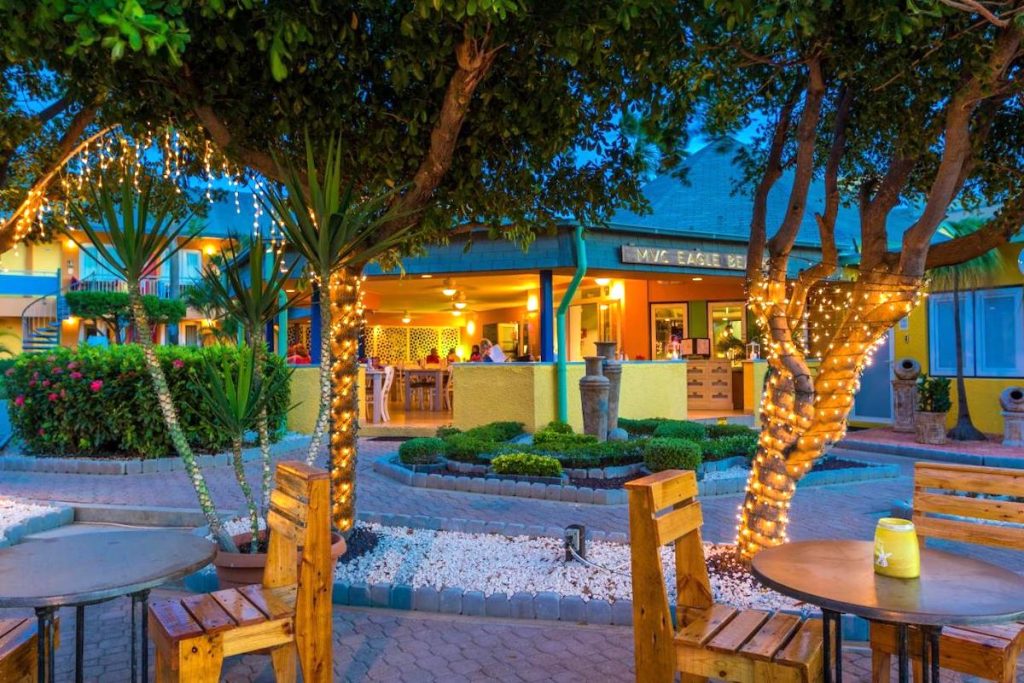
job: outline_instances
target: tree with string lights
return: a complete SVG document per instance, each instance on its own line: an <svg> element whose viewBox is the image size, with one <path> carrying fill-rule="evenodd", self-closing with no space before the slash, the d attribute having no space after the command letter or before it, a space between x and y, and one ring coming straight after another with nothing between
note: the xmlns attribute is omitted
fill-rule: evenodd
<svg viewBox="0 0 1024 683"><path fill-rule="evenodd" d="M741 556L749 558L764 548L786 542L791 502L798 482L844 433L862 372L888 331L921 300L928 270L968 261L1012 239L1024 221L1024 135L1021 100L1023 2L932 4L926 11L896 0L876 3L761 3L753 14L748 2L720 2L693 27L693 40L705 48L693 79L704 84L709 128L727 130L751 123L751 112L767 114L760 141L744 160L753 197L746 282L749 307L765 334L769 372L762 403L762 430L739 520L737 541ZM992 220L952 239L935 239L950 208L998 205ZM859 262L840 265L836 241L836 219L842 205L855 209L860 219ZM798 272L791 256L805 212L813 212L822 245L821 261ZM769 225L766 199L785 169L793 172L786 212L778 224ZM816 178L825 182L823 204L809 205L809 189ZM898 204L914 215L902 226L890 217Z"/></svg>

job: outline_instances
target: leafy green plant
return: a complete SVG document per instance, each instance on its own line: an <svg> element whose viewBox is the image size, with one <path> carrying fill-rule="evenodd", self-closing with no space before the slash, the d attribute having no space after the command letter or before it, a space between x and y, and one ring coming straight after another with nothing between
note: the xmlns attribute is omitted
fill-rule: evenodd
<svg viewBox="0 0 1024 683"><path fill-rule="evenodd" d="M543 427L541 431L552 433L571 434L575 432L570 424L556 420L553 420Z"/></svg>
<svg viewBox="0 0 1024 683"><path fill-rule="evenodd" d="M735 456L741 456L752 458L756 450L758 442L758 434L738 434L721 437L700 442L703 461L713 461Z"/></svg>
<svg viewBox="0 0 1024 683"><path fill-rule="evenodd" d="M556 458L520 452L501 455L491 460L491 467L494 472L500 474L527 476L558 477L562 476L562 465Z"/></svg>
<svg viewBox="0 0 1024 683"><path fill-rule="evenodd" d="M581 445L574 449L566 450L550 454L555 457L566 467L575 468L608 467L634 463L642 461L647 438L624 441L608 441L601 443L590 443ZM535 450L544 454L549 454L547 451L539 449Z"/></svg>
<svg viewBox="0 0 1024 683"><path fill-rule="evenodd" d="M466 430L464 433L470 436L496 442L501 442L508 441L524 433L524 425L518 422L501 421L490 423Z"/></svg>
<svg viewBox="0 0 1024 683"><path fill-rule="evenodd" d="M401 444L398 453L400 461L407 465L424 465L437 463L445 453L445 443L442 439L433 437L412 438Z"/></svg>
<svg viewBox="0 0 1024 683"><path fill-rule="evenodd" d="M131 318L131 296L126 292L84 291L69 291L64 295L71 314L84 319L104 321L113 330L115 343L121 340L120 331ZM162 324L175 323L184 318L186 311L186 303L179 299L162 299L153 295L142 295L141 300L147 316L152 323Z"/></svg>
<svg viewBox="0 0 1024 683"><path fill-rule="evenodd" d="M706 427L702 423L680 420L666 420L657 426L653 433L654 437L680 438L695 441L701 441L707 438L707 432Z"/></svg>
<svg viewBox="0 0 1024 683"><path fill-rule="evenodd" d="M950 378L934 377L923 374L917 380L918 398L918 412L945 413L951 409L950 385Z"/></svg>
<svg viewBox="0 0 1024 683"><path fill-rule="evenodd" d="M435 435L437 438L444 439L448 437L453 435L462 433L461 429L451 426L442 426L437 428Z"/></svg>
<svg viewBox="0 0 1024 683"><path fill-rule="evenodd" d="M702 462L701 447L697 442L679 438L652 438L647 442L644 453L644 463L653 473L669 469L696 470Z"/></svg>
<svg viewBox="0 0 1024 683"><path fill-rule="evenodd" d="M618 426L626 431L631 435L644 435L651 436L660 425L668 420L665 418L654 418L632 419L619 417Z"/></svg>
<svg viewBox="0 0 1024 683"><path fill-rule="evenodd" d="M499 444L493 441L463 433L452 435L444 439L446 457L451 460L470 463L482 463L481 455L493 453L499 449Z"/></svg>
<svg viewBox="0 0 1024 683"><path fill-rule="evenodd" d="M732 423L724 424L706 424L707 435L709 439L716 439L721 437L734 436L751 436L756 438L759 432L744 425Z"/></svg>
<svg viewBox="0 0 1024 683"><path fill-rule="evenodd" d="M536 448L554 452L572 451L584 447L592 446L598 443L597 439L594 435L554 432L542 430L534 434L533 444Z"/></svg>

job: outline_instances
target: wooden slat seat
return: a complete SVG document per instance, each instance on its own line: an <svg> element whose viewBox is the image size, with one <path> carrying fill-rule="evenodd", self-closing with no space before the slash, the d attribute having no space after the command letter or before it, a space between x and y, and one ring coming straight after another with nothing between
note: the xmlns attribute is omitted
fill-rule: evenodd
<svg viewBox="0 0 1024 683"><path fill-rule="evenodd" d="M37 648L38 644L36 620L27 618L0 619L0 680L4 683L33 683L37 680L38 672Z"/></svg>
<svg viewBox="0 0 1024 683"><path fill-rule="evenodd" d="M1024 470L977 466L920 462L915 464L913 518L920 541L924 543L930 538L986 545L1024 551L1024 527L1007 525L1003 523L1024 523L1024 503L986 497L991 496L1024 498ZM1015 681L1017 660L1024 649L1024 622L1018 623L977 626L954 626L942 628L939 645L939 664L943 668L1002 683ZM897 651L897 630L892 624L872 623L870 633L872 652L872 681L885 683L890 680L891 659ZM915 679L921 680L920 664L921 636L917 628L910 628L909 652L913 659Z"/></svg>
<svg viewBox="0 0 1024 683"><path fill-rule="evenodd" d="M710 677L745 683L765 681L815 683L823 678L821 621L802 621L798 616L755 610L743 610L713 602L700 533L702 519L694 472L666 471L626 483L629 492L635 647L637 680L646 683L668 683L681 671L685 683L705 680ZM675 550L678 629L673 630L659 547L672 542Z"/></svg>
<svg viewBox="0 0 1024 683"><path fill-rule="evenodd" d="M304 681L325 682L331 679L331 630L330 589L333 579L330 558L330 529L327 473L293 461L278 464L276 490L272 493L268 522L270 533L267 561L262 585L251 585L154 603L149 609L149 632L157 653L157 681L213 682L219 680L222 658L238 654L269 651L277 681L296 681L296 662L300 663ZM298 557L298 546L304 547L300 564Z"/></svg>

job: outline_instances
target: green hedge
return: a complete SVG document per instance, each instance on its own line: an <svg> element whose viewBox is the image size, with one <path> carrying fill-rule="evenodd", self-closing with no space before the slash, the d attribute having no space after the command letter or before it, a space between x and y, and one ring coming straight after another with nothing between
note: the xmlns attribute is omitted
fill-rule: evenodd
<svg viewBox="0 0 1024 683"><path fill-rule="evenodd" d="M707 424L706 429L708 438L714 439L733 436L751 436L756 439L759 432L744 425L732 423L724 424Z"/></svg>
<svg viewBox="0 0 1024 683"><path fill-rule="evenodd" d="M138 344L108 347L85 347L79 350L62 348L46 353L22 354L5 374L11 420L15 432L24 442L27 452L50 455L131 456L154 458L175 455L143 359L142 349ZM206 381L201 354L208 354L218 365L225 355L236 363L240 350L232 346L218 346L201 349L163 345L155 349L168 381L180 421L190 443L198 451L219 452L229 447L229 436L205 423L200 417L206 410L197 383ZM291 402L286 381L282 389L270 399L268 407L271 429L282 429ZM270 354L267 360L267 372L288 372L282 358Z"/></svg>
<svg viewBox="0 0 1024 683"><path fill-rule="evenodd" d="M491 467L495 473L528 476L559 477L562 475L562 466L557 459L551 457L519 452L497 456L492 460Z"/></svg>
<svg viewBox="0 0 1024 683"><path fill-rule="evenodd" d="M756 450L758 442L758 435L742 434L725 436L700 443L703 459L707 461L713 461L735 456L741 456L752 458Z"/></svg>
<svg viewBox="0 0 1024 683"><path fill-rule="evenodd" d="M414 438L402 443L399 448L399 457L401 462L408 465L422 465L435 464L445 453L445 444L442 439L430 437Z"/></svg>
<svg viewBox="0 0 1024 683"><path fill-rule="evenodd" d="M633 419L619 417L618 422L618 427L622 428L631 436L638 436L642 435L651 436L658 427L668 419L664 418L655 418Z"/></svg>
<svg viewBox="0 0 1024 683"><path fill-rule="evenodd" d="M653 432L654 437L680 438L695 441L700 441L705 440L708 436L707 430L704 424L696 422L681 420L665 420Z"/></svg>
<svg viewBox="0 0 1024 683"><path fill-rule="evenodd" d="M131 314L130 307L130 295L126 292L80 291L68 291L65 296L71 314L86 319L107 319L116 316L128 322ZM176 323L186 315L186 303L180 299L162 299L154 295L142 295L142 302L151 322L155 324L168 323Z"/></svg>
<svg viewBox="0 0 1024 683"><path fill-rule="evenodd" d="M494 422L469 429L462 433L475 438L483 439L488 441L501 442L508 441L524 433L524 427L523 423L515 422Z"/></svg>
<svg viewBox="0 0 1024 683"><path fill-rule="evenodd" d="M689 440L677 438L651 438L645 447L644 458L645 465L654 473L668 469L695 470L702 464L701 448L700 444Z"/></svg>

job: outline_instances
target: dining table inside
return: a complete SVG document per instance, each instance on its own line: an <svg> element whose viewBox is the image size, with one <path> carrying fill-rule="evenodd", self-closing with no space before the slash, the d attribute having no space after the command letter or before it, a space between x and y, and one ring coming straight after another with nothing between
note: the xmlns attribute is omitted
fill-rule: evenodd
<svg viewBox="0 0 1024 683"><path fill-rule="evenodd" d="M416 383L431 384L431 410L438 411L443 410L443 400L444 381L447 371L439 365L435 367L405 367L404 372L404 405L407 412L412 409L412 391Z"/></svg>

